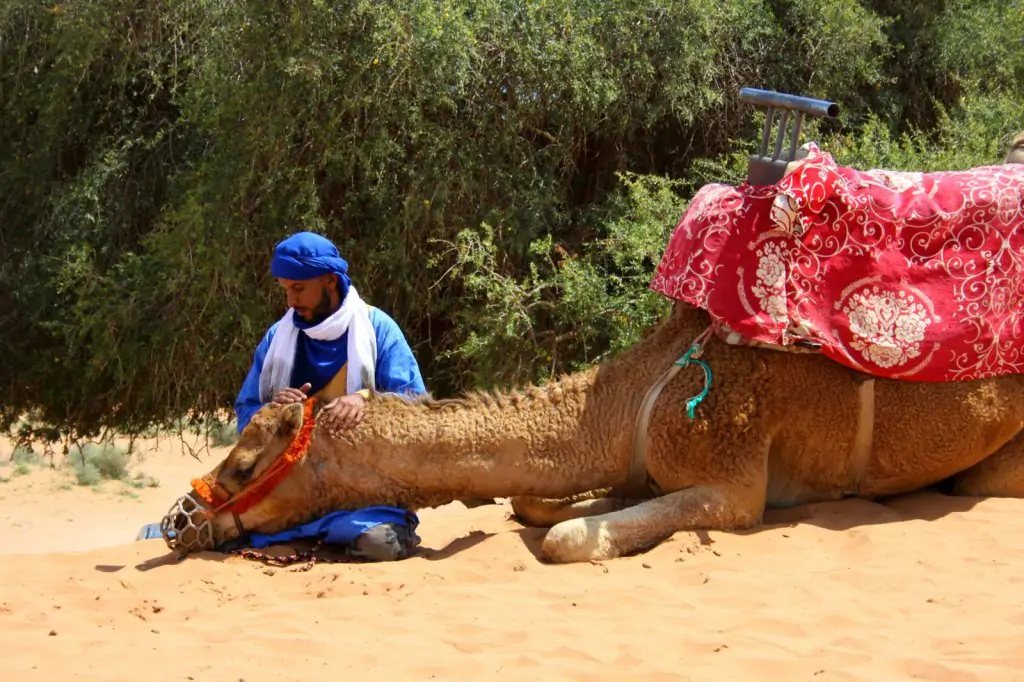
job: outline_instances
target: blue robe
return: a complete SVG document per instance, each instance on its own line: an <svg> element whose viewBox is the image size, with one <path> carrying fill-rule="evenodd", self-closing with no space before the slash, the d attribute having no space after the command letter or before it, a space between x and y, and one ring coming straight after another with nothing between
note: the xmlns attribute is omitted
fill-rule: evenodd
<svg viewBox="0 0 1024 682"><path fill-rule="evenodd" d="M330 545L353 546L361 535L377 525L386 523L404 526L415 532L419 520L416 514L402 509L386 506L373 506L354 511L341 511L333 512L319 519L273 534L250 533L249 545L255 549L262 549L275 544L283 544L299 539L318 539Z"/></svg>
<svg viewBox="0 0 1024 682"><path fill-rule="evenodd" d="M370 321L376 333L377 355L375 374L375 391L418 395L426 392L418 364L404 335L395 320L380 309L371 306L369 312ZM330 384L343 386L347 364L347 333L332 341L319 341L299 332L295 360L290 386L297 389L306 383L312 384L308 395L314 395ZM256 348L252 365L235 402L239 434L263 405L259 395L259 379L270 344L277 327L276 321L268 330ZM311 326L296 316L293 321L300 330Z"/></svg>

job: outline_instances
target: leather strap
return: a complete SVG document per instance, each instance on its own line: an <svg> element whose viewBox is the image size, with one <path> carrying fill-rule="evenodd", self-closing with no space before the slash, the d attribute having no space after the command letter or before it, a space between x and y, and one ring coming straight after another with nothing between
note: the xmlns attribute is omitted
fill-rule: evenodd
<svg viewBox="0 0 1024 682"><path fill-rule="evenodd" d="M652 491L658 494L660 489L657 483L650 475L647 469L647 443L650 418L657 400L665 386L671 381L682 368L680 365L673 364L651 387L646 394L639 410L635 426L627 481L621 486L613 490L610 496L621 497L645 497L650 495Z"/></svg>
<svg viewBox="0 0 1024 682"><path fill-rule="evenodd" d="M869 378L860 384L858 392L859 412L856 436L851 453L851 466L856 475L858 486L868 468L873 446L873 436L876 410L875 405L875 378Z"/></svg>

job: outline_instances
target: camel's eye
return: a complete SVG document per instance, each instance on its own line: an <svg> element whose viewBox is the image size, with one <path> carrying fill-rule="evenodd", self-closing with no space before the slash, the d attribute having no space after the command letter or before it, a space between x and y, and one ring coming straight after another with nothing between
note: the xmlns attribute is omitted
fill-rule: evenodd
<svg viewBox="0 0 1024 682"><path fill-rule="evenodd" d="M251 479L257 466L259 459L255 452L249 450L238 454L233 463L235 465L224 473L237 485L243 485Z"/></svg>

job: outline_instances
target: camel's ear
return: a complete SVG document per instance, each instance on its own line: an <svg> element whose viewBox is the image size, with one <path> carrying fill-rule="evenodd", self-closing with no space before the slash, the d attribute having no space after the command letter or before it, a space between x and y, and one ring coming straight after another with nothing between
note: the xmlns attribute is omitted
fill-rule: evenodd
<svg viewBox="0 0 1024 682"><path fill-rule="evenodd" d="M280 423L278 433L283 436L291 436L297 433L302 426L304 417L304 406L302 402L296 402L287 405L282 410Z"/></svg>

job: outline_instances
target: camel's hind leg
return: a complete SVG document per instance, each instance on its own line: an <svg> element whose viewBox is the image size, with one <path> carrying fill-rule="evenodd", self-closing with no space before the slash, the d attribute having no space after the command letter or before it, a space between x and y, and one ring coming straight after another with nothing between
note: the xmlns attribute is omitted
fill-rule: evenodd
<svg viewBox="0 0 1024 682"><path fill-rule="evenodd" d="M608 497L612 488L602 488L563 498L544 498L528 496L515 497L511 499L513 511L518 520L525 525L537 527L549 527L567 520L618 511L637 504L643 500Z"/></svg>
<svg viewBox="0 0 1024 682"><path fill-rule="evenodd" d="M1024 498L1024 431L1021 431L993 454L972 467L953 478L953 495Z"/></svg>
<svg viewBox="0 0 1024 682"><path fill-rule="evenodd" d="M548 532L541 549L542 556L547 560L560 563L610 559L653 546L675 533L683 530L748 528L759 523L764 507L763 497L757 499L746 490L730 489L719 487L700 486L688 488L645 501L627 509L584 518L577 518L559 523Z"/></svg>

